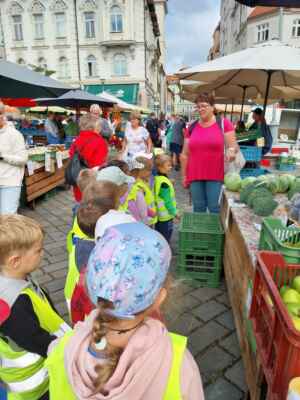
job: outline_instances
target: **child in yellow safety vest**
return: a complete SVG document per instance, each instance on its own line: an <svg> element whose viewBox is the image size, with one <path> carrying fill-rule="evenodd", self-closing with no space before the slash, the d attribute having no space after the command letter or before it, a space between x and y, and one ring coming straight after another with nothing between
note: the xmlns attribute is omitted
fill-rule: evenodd
<svg viewBox="0 0 300 400"><path fill-rule="evenodd" d="M155 198L157 209L158 221L156 224L155 229L163 235L168 242L170 242L173 231L173 222L177 215L177 210L175 192L173 184L168 176L172 170L172 161L170 157L165 154L160 154L155 159L155 163L157 174L154 178L154 188Z"/></svg>
<svg viewBox="0 0 300 400"><path fill-rule="evenodd" d="M72 246L69 255L69 266L64 291L67 304L69 309L72 322L74 323L81 319L78 316L80 309L84 311L80 314L85 314L86 307L82 299L73 298L76 287L80 279L80 275L86 267L90 255L95 245L95 230L98 219L109 211L118 207L118 190L117 186L109 182L97 182L89 184L83 193L82 201L77 212L77 219L78 227L85 236L83 237L74 236L72 240ZM85 315L82 316L83 320Z"/></svg>
<svg viewBox="0 0 300 400"><path fill-rule="evenodd" d="M138 222L118 225L108 228L96 244L88 263L86 284L90 299L96 308L84 322L76 325L74 331L50 346L47 364L50 380L50 400L64 400L88 399L101 400L109 399L152 400L204 400L201 378L196 362L186 347L187 341L185 337L169 333L164 324L151 318L151 314L161 306L168 294L168 275L171 259L171 252L168 244L159 233L143 224Z"/></svg>
<svg viewBox="0 0 300 400"><path fill-rule="evenodd" d="M72 227L67 236L67 251L70 253L72 249L72 242L75 237L81 239L88 239L87 235L83 233L78 224L77 217L77 212L81 203L77 203L73 208L73 214L74 218ZM91 184L96 182L96 170L92 169L85 169L80 171L77 181L77 185L81 193L83 193L87 186Z"/></svg>
<svg viewBox="0 0 300 400"><path fill-rule="evenodd" d="M54 340L64 335L70 328L56 312L48 296L32 278L30 274L38 269L42 258L44 233L40 225L32 219L18 215L0 216L0 381L6 385L9 400L49 400L49 380L47 371L44 364L49 344Z"/></svg>
<svg viewBox="0 0 300 400"><path fill-rule="evenodd" d="M154 194L149 184L152 173L153 162L149 155L145 154L137 157L130 162L129 166L131 175L136 179L135 183L130 185L128 191L121 199L120 209L131 214L137 221L145 223L147 225L154 227L157 221L157 214Z"/></svg>

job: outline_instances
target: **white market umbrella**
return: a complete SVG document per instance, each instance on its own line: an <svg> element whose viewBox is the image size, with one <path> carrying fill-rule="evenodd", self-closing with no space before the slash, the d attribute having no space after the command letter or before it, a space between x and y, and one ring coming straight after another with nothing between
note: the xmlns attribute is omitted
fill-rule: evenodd
<svg viewBox="0 0 300 400"><path fill-rule="evenodd" d="M120 99L117 97L107 92L103 91L98 95L105 99L106 99L111 102L116 104L114 105L121 109L126 110L136 111L137 109L137 107Z"/></svg>
<svg viewBox="0 0 300 400"><path fill-rule="evenodd" d="M182 71L178 71L177 74L181 79L205 82L214 85L216 89L230 85L233 86L240 86L246 88L255 88L260 95L265 99L264 104L264 110L269 100L270 90L273 87L279 88L282 93L282 99L287 95L288 99L293 89L296 93L299 85L300 87L300 48L294 47L274 40L263 44L246 49L199 65ZM300 90L298 96L300 98Z"/></svg>
<svg viewBox="0 0 300 400"><path fill-rule="evenodd" d="M256 87L247 87L239 85L231 85L221 86L218 84L202 84L196 83L190 84L185 80L183 84L181 84L182 91L181 92L183 98L190 101L194 102L197 96L202 93L213 93L217 101L221 103L228 103L240 105L241 120L244 110L244 104L248 102L260 104L262 103L262 98ZM300 88L289 88L271 87L269 93L268 104L274 104L280 99L291 100L300 97Z"/></svg>

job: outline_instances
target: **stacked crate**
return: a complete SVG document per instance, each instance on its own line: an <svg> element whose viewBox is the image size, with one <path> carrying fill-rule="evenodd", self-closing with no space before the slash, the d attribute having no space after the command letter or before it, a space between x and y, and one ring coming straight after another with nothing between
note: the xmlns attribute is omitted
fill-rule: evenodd
<svg viewBox="0 0 300 400"><path fill-rule="evenodd" d="M177 265L177 275L188 280L196 286L218 287L222 268L224 245L224 232L220 218L218 214L194 213L185 213L182 218L179 231L179 251Z"/></svg>

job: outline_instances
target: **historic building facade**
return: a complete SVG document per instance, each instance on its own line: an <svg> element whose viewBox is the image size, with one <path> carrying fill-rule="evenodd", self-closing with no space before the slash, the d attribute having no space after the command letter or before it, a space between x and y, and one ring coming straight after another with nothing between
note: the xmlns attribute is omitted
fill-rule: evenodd
<svg viewBox="0 0 300 400"><path fill-rule="evenodd" d="M0 34L1 38L0 57L21 64L38 66L49 71L56 71L52 76L76 87L81 86L93 93L97 94L104 90L109 92L128 102L159 110L165 109L167 91L164 67L165 57L165 19L167 11L167 0L32 0L0 0L0 9L1 15Z"/></svg>

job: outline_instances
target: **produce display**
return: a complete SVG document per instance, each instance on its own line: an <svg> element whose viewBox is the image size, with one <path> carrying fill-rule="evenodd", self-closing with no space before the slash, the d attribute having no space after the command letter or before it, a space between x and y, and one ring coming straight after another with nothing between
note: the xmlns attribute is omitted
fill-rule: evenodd
<svg viewBox="0 0 300 400"><path fill-rule="evenodd" d="M300 178L295 178L293 175L285 174L278 175L268 174L263 175L256 178L252 177L249 177L242 180L238 173L230 173L225 176L224 183L227 190L235 192L240 192L240 201L250 207L256 215L264 217L272 215L278 204L274 198L278 194L288 193L288 199L292 199L295 194L300 193ZM300 222L300 211L297 215L296 220ZM291 209L295 207L294 205L290 205ZM293 214L296 214L295 209ZM299 200L299 206L300 204L300 198Z"/></svg>
<svg viewBox="0 0 300 400"><path fill-rule="evenodd" d="M291 287L287 286L282 286L280 289L280 294L283 301L291 318L295 328L299 331L300 331L300 276L297 276L293 279Z"/></svg>

